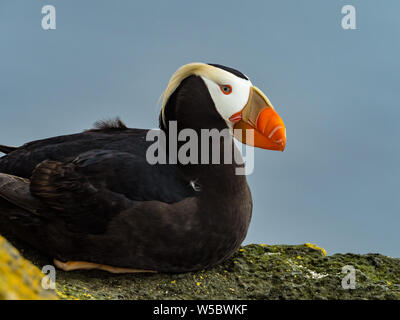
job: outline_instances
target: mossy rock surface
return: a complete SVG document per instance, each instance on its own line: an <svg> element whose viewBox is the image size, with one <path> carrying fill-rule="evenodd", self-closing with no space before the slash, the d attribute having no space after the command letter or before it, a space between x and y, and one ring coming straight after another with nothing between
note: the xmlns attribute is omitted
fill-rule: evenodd
<svg viewBox="0 0 400 320"><path fill-rule="evenodd" d="M22 257L18 251L10 243L0 236L0 300L16 300L25 299L29 300L46 299L56 299L57 297L53 290L47 290L42 288L42 280L45 275L34 265Z"/></svg>
<svg viewBox="0 0 400 320"><path fill-rule="evenodd" d="M242 247L233 257L222 264L210 269L182 274L131 274L115 275L100 271L82 271L64 272L58 269L56 279L58 296L62 299L396 299L400 299L400 259L392 258L378 254L337 254L327 257L323 249L311 244L299 245L259 245L253 244ZM347 275L341 271L344 266L354 266L356 276L355 289L343 289L341 280ZM23 250L25 255L40 267L51 262L48 258L39 255L33 250L27 248Z"/></svg>

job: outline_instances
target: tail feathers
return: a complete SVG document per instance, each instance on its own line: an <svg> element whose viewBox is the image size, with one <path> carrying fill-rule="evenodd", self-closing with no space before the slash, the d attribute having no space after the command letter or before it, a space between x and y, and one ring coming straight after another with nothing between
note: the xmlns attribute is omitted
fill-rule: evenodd
<svg viewBox="0 0 400 320"><path fill-rule="evenodd" d="M37 210L43 207L42 203L31 195L30 190L30 180L11 175L0 173L0 197L6 200L19 207L29 211L32 213L37 214Z"/></svg>
<svg viewBox="0 0 400 320"><path fill-rule="evenodd" d="M10 152L14 151L18 149L18 147L14 147L10 146L0 145L0 152L1 152L5 154L12 153Z"/></svg>

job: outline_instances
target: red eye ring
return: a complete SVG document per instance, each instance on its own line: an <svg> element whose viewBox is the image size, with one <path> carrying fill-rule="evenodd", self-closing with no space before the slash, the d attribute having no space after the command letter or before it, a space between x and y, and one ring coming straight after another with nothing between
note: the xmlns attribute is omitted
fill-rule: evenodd
<svg viewBox="0 0 400 320"><path fill-rule="evenodd" d="M229 85L219 85L220 89L221 90L223 94L228 95L232 93L232 87Z"/></svg>

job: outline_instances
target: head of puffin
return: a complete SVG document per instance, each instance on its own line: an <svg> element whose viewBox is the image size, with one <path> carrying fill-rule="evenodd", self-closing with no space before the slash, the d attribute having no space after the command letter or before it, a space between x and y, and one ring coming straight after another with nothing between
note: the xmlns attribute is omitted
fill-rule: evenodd
<svg viewBox="0 0 400 320"><path fill-rule="evenodd" d="M244 74L237 70L217 64L191 63L181 67L173 74L163 95L162 107L160 115L160 128L168 132L168 121L176 121L178 130L189 128L196 130L205 129L216 129L220 130L228 128L231 134L240 141L246 144L265 149L283 151L286 143L286 130L285 125L267 97L261 90L254 86ZM245 134L248 129L253 135ZM245 138L250 136L251 139Z"/></svg>

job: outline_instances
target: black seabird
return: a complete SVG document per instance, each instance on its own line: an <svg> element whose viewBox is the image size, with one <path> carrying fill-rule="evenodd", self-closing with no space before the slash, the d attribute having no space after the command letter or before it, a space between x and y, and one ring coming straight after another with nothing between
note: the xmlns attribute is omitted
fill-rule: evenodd
<svg viewBox="0 0 400 320"><path fill-rule="evenodd" d="M199 147L195 156L198 163L185 163L151 164L145 156L153 142L145 140L149 130L128 128L119 120L98 123L96 128L80 133L30 142L20 147L0 146L0 151L7 154L0 159L0 226L54 259L56 266L64 270L87 269L101 269L113 272L153 271L162 272L185 272L213 266L230 257L238 248L246 235L252 212L252 198L245 176L236 174L238 163L202 164L200 160L205 151ZM201 136L201 129L227 129L242 142L267 149L284 151L286 136L284 124L265 95L251 83L247 77L237 70L223 66L200 63L191 63L178 69L171 79L164 93L160 118L160 130L165 133L168 146L172 143L169 139L169 123L176 120L177 130L189 129ZM232 140L222 139L218 149L209 147L209 159L217 152L224 157L223 151L227 144L234 145ZM242 133L248 128L254 135L253 141ZM178 141L178 147L183 146L184 141Z"/></svg>

